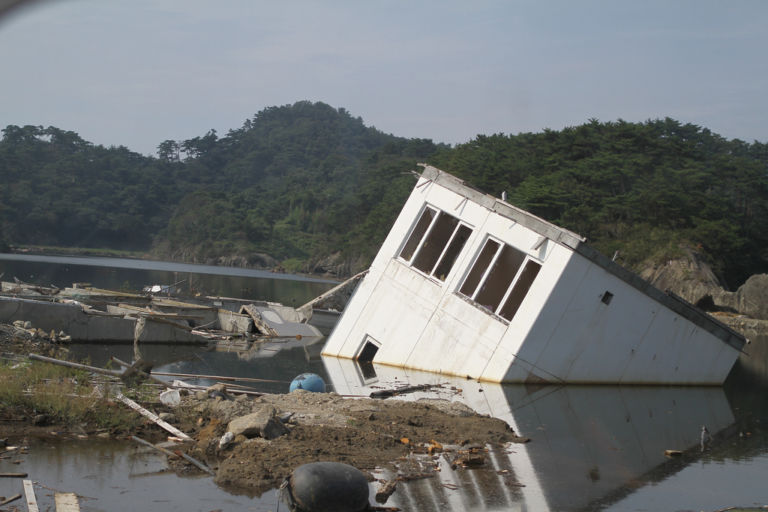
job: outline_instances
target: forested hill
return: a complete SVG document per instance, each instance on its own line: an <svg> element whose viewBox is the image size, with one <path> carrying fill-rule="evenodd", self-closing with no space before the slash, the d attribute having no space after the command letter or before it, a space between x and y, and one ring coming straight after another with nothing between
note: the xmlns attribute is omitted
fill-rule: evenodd
<svg viewBox="0 0 768 512"><path fill-rule="evenodd" d="M680 244L691 247L705 257L726 286L736 287L752 274L768 272L768 144L725 139L702 128L668 119L639 123L590 121L581 126L533 134L480 136L432 159L436 166L457 174L487 192L508 191L510 202L587 237L591 244L610 257L619 251L617 260L636 270L643 261L674 258L681 255Z"/></svg>
<svg viewBox="0 0 768 512"><path fill-rule="evenodd" d="M372 258L415 181L407 172L440 148L431 141L396 137L365 126L361 119L321 103L300 102L290 106L267 108L222 137L214 131L190 140L161 142L155 159L120 148L91 145L76 134L56 128L7 126L0 144L0 215L3 237L9 244L115 248L150 251L154 257L197 262L220 262L272 267L282 262L291 270L300 270L302 264L326 255L341 253L337 261L356 260L361 264Z"/></svg>
<svg viewBox="0 0 768 512"><path fill-rule="evenodd" d="M422 160L461 177L482 190L498 195L505 189L513 203L583 235L609 256L619 250L619 260L632 266L649 257L672 258L682 242L700 250L732 287L752 273L768 271L768 146L728 140L699 127L667 119L640 123L590 121L582 126L533 134L482 136L453 148L422 139L407 139L379 132L343 110L320 103L300 102L293 105L267 108L222 137L214 131L189 140L161 142L156 157L145 157L122 148L96 146L67 131L55 128L7 126L0 142L0 239L12 244L115 248L150 251L154 257L201 262L245 264L270 267L281 264L288 270L350 272L368 265L416 181L409 172Z"/></svg>

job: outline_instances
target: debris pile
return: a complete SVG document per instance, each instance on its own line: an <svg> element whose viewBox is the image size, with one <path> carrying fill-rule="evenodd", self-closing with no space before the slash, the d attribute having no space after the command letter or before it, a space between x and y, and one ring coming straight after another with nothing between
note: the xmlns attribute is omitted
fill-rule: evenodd
<svg viewBox="0 0 768 512"><path fill-rule="evenodd" d="M351 465L367 473L369 480L376 469L387 468L399 482L434 476L440 457L447 457L456 470L483 466L486 445L503 448L508 442L527 442L526 438L519 437L501 420L479 415L461 403L444 400L421 400L414 402L368 399L348 399L333 393L316 393L299 390L283 395L267 394L254 398L243 395L231 399L206 393L183 397L175 413L181 424L195 440L186 453L205 462L216 471L215 482L231 490L258 494L278 486L300 465L316 461L339 462Z"/></svg>

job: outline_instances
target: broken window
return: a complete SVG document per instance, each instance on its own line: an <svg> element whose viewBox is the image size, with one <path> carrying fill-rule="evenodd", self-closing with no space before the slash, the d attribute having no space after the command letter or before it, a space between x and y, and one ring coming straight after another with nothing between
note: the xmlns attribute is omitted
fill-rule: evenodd
<svg viewBox="0 0 768 512"><path fill-rule="evenodd" d="M459 292L479 305L508 320L512 320L539 272L542 265L523 252L509 245L488 239L469 272Z"/></svg>
<svg viewBox="0 0 768 512"><path fill-rule="evenodd" d="M444 281L452 268L458 256L472 232L471 228L460 222L457 218L427 206L413 229L400 254L400 258L410 263L412 267Z"/></svg>

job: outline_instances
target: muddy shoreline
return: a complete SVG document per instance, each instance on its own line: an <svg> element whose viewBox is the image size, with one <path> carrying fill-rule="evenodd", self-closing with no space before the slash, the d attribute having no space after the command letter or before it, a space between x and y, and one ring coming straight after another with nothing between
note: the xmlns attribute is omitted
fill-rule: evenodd
<svg viewBox="0 0 768 512"><path fill-rule="evenodd" d="M230 491L257 494L276 487L297 467L306 463L320 461L343 462L369 473L384 468L404 480L432 476L436 470L435 458L447 457L456 462L455 467L466 467L467 454L474 454L471 465L477 467L483 466L486 446L493 445L503 449L508 443L528 441L516 435L504 421L480 415L461 403L444 400L422 400L411 402L390 399L344 398L334 393L316 393L298 390L288 394L264 396L252 399L242 397L234 399L187 397L177 409L182 425L191 430L196 442L188 449L190 454L207 462L216 472L215 482ZM275 417L285 428L283 434L269 440L262 435L236 435L230 445L222 447L220 441L235 419L254 413Z"/></svg>
<svg viewBox="0 0 768 512"><path fill-rule="evenodd" d="M192 441L178 444L173 449L180 450L210 467L215 473L214 482L228 492L257 496L278 486L301 464L320 461L341 462L357 467L372 480L384 471L392 482L434 477L439 469L438 459L443 458L456 471L485 469L487 449L507 450L510 443L528 441L517 436L504 421L479 414L459 402L440 399L409 401L394 399L350 398L331 393L315 393L299 390L287 394L239 395L220 384L206 391L181 391L180 403L175 406L163 405L158 399L160 387L143 393L142 405L191 437ZM156 443L167 441L169 434L153 422L136 416L135 424L105 428L86 417L68 422L27 409L3 403L0 409L0 437L15 445L36 438L48 438L82 440L108 438L130 441L132 435ZM41 333L34 334L4 325L0 332L0 349L6 357L2 364L11 364L7 356L14 354L15 365L30 352L66 358L66 347L52 342ZM182 458L169 456L169 465L180 475L200 474L200 470ZM238 432L232 423L251 416L262 416L262 427ZM125 414L128 407L114 399L114 393L102 399L111 410ZM226 433L234 431L227 443L221 442Z"/></svg>

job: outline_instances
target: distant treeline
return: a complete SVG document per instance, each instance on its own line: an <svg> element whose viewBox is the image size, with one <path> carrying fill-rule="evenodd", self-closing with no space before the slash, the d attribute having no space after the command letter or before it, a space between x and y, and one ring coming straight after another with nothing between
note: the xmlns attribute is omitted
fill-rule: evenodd
<svg viewBox="0 0 768 512"><path fill-rule="evenodd" d="M725 139L706 129L668 119L640 123L591 121L578 127L533 134L479 136L468 143L452 147L423 139L408 139L383 133L344 111L322 103L300 102L293 105L267 108L222 137L213 130L189 140L160 142L157 157L142 156L125 148L92 145L71 131L39 126L6 126L0 146L0 243L84 247L151 251L155 257L201 262L232 258L247 262L277 261L290 270L319 271L318 263L333 254L336 261L370 262L416 181L410 171L425 161L460 177L481 190L497 195L506 190L512 203L587 237L597 248L633 267L650 258L672 258L683 243L698 249L732 287L753 273L768 271L768 145Z"/></svg>

